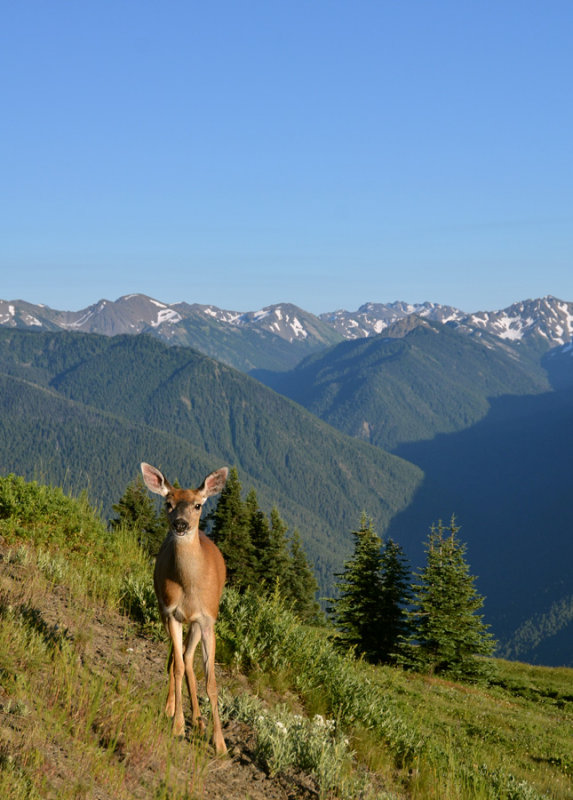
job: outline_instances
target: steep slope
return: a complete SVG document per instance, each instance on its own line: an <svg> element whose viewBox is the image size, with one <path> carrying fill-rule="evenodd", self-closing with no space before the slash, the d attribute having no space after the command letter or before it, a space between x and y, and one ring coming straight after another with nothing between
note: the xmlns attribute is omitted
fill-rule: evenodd
<svg viewBox="0 0 573 800"><path fill-rule="evenodd" d="M107 512L136 474L140 460L150 461L185 483L202 478L206 470L225 463L238 467L243 487L255 486L263 508L275 504L291 527L298 526L323 588L327 588L349 549L348 534L365 508L382 531L395 513L409 502L422 476L417 468L376 448L342 435L299 407L245 375L186 348L169 347L149 337L122 336L113 338L72 334L35 334L19 331L0 331L0 372L4 373L1 413L0 461L3 473L16 470L24 475L62 482L76 490L88 485L92 495Z"/></svg>
<svg viewBox="0 0 573 800"><path fill-rule="evenodd" d="M570 342L560 347L554 348L548 351L543 357L541 361L542 366L546 371L550 382L553 388L558 389L569 388L573 387L573 343Z"/></svg>
<svg viewBox="0 0 573 800"><path fill-rule="evenodd" d="M219 465L215 458L210 458L202 449L183 439L67 399L51 389L21 379L0 374L0 461L2 474L12 473L62 486L75 492L86 490L90 498L107 516L111 515L111 506L121 495L125 486L135 475L143 453L153 453L157 460L172 465L177 474L185 475L192 471L202 475Z"/></svg>
<svg viewBox="0 0 573 800"><path fill-rule="evenodd" d="M474 800L573 798L570 746L573 729L572 672L495 661L493 685L463 685L431 675L418 675L387 666L374 667L337 650L327 630L302 625L276 598L263 599L229 590L224 595L217 627L217 680L228 758L216 759L209 741L192 730L190 703L184 702L188 736L175 739L163 711L166 689L165 660L167 649L156 620L149 562L130 531L108 531L84 502L71 500L58 489L0 478L0 797L10 800L148 800L152 798L189 798L271 800L312 800L318 797L443 800L444 796Z"/></svg>
<svg viewBox="0 0 573 800"><path fill-rule="evenodd" d="M404 442L431 438L434 434L464 429L485 416L489 407L489 399L506 393L525 394L549 389L549 385L542 369L529 359L520 358L511 348L482 336L473 337L448 326L429 322L416 317L410 317L393 326L383 335L347 341L305 360L293 370L283 373L254 372L258 379L304 406L338 429L389 450Z"/></svg>
<svg viewBox="0 0 573 800"><path fill-rule="evenodd" d="M228 758L216 759L208 739L193 733L189 703L185 702L187 736L173 738L170 721L164 714L167 678L165 671L167 646L154 619L155 600L152 589L151 566L132 534L109 532L82 501L72 501L55 488L14 485L0 478L0 796L5 800L148 800L152 798L208 797L212 800L248 797L252 800L306 800L319 794L317 770L290 769L288 774L269 776L257 749L256 729L231 711L236 696L257 709L258 715L270 715L269 704L254 698L246 676L219 664L224 647L220 636L216 671ZM31 503L25 514L11 516L13 491ZM199 697L206 698L203 680L199 681ZM146 625L141 624L141 610L146 611Z"/></svg>

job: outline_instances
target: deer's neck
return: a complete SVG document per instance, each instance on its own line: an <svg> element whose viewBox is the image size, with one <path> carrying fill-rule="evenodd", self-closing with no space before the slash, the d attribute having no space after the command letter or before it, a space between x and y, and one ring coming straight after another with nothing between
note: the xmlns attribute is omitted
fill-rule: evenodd
<svg viewBox="0 0 573 800"><path fill-rule="evenodd" d="M189 532L184 536L178 536L172 533L172 545L173 563L176 570L182 577L191 569L193 570L202 563L203 557L203 550L201 543L198 528L193 532Z"/></svg>

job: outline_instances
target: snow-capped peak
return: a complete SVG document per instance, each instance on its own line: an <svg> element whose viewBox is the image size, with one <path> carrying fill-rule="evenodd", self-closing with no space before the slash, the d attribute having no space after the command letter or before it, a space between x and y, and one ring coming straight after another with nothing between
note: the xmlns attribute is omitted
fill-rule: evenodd
<svg viewBox="0 0 573 800"><path fill-rule="evenodd" d="M385 304L372 302L365 303L355 311L338 310L315 316L292 304L282 303L247 312L226 310L210 305L180 303L168 304L141 294L128 294L114 301L103 299L89 307L76 312L55 310L43 305L35 305L22 301L0 301L0 326L53 330L60 329L112 335L123 333L151 332L163 339L193 345L191 329L182 331L181 324L190 319L208 318L211 322L263 335L272 335L291 343L313 343L313 347L335 343L342 338L353 339L378 335L401 320L416 316L431 322L457 325L461 331L486 334L510 345L520 344L534 336L547 348L569 344L573 339L573 304L549 295L538 299L520 301L502 310L467 313L451 306L428 302L420 303L394 302Z"/></svg>

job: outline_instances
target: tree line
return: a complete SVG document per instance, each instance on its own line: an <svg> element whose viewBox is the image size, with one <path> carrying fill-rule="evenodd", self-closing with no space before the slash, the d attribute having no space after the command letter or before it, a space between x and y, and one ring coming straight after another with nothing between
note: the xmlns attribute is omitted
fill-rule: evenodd
<svg viewBox="0 0 573 800"><path fill-rule="evenodd" d="M392 664L421 672L444 673L461 680L476 680L489 676L490 664L480 656L491 656L496 644L478 612L484 600L477 592L465 558L466 547L458 538L459 527L453 516L448 526L441 522L431 527L426 546L426 565L413 576L402 548L391 539L380 540L368 515L362 514L358 529L352 532L354 546L351 558L344 563L343 571L335 575L336 596L327 602L328 619L334 628L333 637L341 648L350 648L370 662ZM241 592L249 590L264 595L278 592L303 621L312 624L325 624L326 620L316 599L317 583L296 529L291 534L275 506L267 516L259 507L256 492L252 487L244 497L236 468L232 468L216 507L204 519L204 527L223 553L227 567L228 582ZM165 511L160 512L139 476L113 507L118 516L109 522L112 528L126 524L136 531L141 546L152 556L156 555L169 527Z"/></svg>

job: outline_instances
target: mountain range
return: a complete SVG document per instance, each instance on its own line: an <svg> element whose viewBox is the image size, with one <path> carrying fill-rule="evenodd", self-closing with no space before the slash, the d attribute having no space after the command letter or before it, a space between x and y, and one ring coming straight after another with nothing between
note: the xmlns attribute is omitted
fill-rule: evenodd
<svg viewBox="0 0 573 800"><path fill-rule="evenodd" d="M367 303L354 312L338 310L316 316L291 304L276 304L258 311L242 312L224 310L214 306L184 303L167 304L140 294L130 294L113 301L104 300L79 311L61 311L19 300L11 301L0 300L0 327L50 331L62 330L109 335L148 333L170 344L189 346L245 372L255 369L279 370L292 368L306 356L345 340L372 337L389 331L399 323L414 317L455 327L475 337L487 335L486 346L518 345L540 352L570 343L573 338L573 302L566 302L550 296L516 303L503 310L466 313L450 306L432 303L414 304L395 302L387 304Z"/></svg>
<svg viewBox="0 0 573 800"><path fill-rule="evenodd" d="M298 526L324 592L328 593L350 547L350 534L363 510L369 512L379 533L400 541L414 566L423 563L423 543L431 524L456 514L480 591L487 596L486 614L506 656L548 664L573 664L573 510L570 487L573 445L573 304L549 297L517 303L502 311L469 314L439 304L366 304L355 312L337 311L317 317L287 303L244 314L194 304L168 305L141 295L130 295L113 302L102 301L81 312L63 312L18 301L0 302L0 462L2 469L57 482L77 490L87 486L106 514L134 475L134 464L147 459L187 484L194 474L228 463L237 466L244 486L256 488L263 506L277 505L291 527Z"/></svg>
<svg viewBox="0 0 573 800"><path fill-rule="evenodd" d="M139 294L132 294L120 298L114 302L103 300L85 309L75 312L57 311L46 306L34 305L21 301L0 301L0 327L48 331L60 330L108 335L147 333L169 344L191 347L245 372L255 368L284 369L292 367L306 355L326 346L340 342L343 338L334 328L313 315L289 304L281 304L255 312L240 313L203 305L182 303L169 305Z"/></svg>

